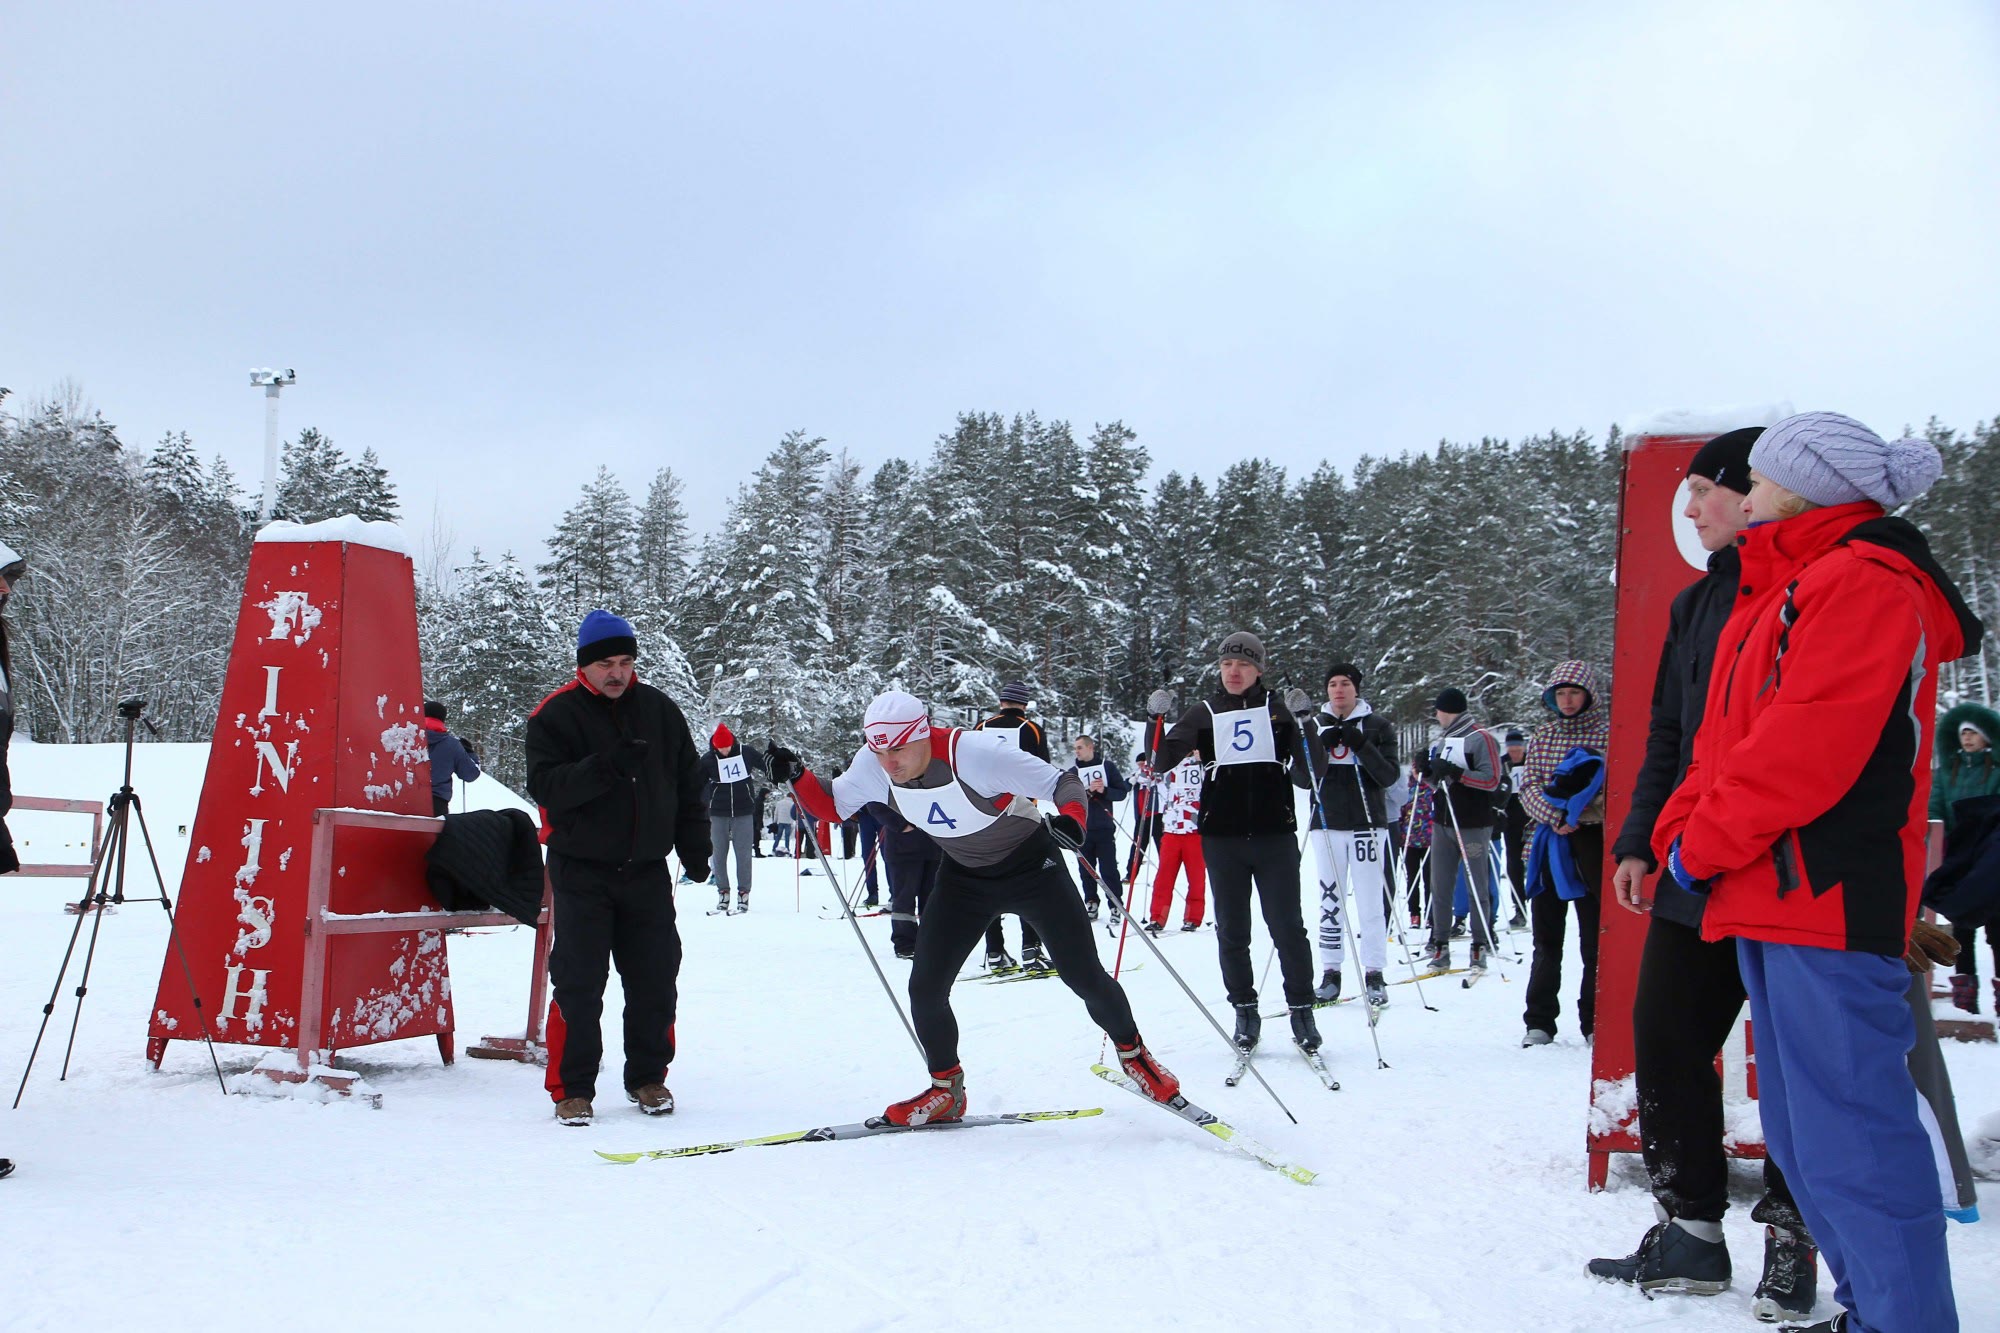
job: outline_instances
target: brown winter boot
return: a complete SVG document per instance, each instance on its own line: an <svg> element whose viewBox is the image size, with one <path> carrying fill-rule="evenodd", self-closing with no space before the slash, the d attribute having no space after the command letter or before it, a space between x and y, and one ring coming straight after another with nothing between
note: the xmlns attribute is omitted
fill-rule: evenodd
<svg viewBox="0 0 2000 1333"><path fill-rule="evenodd" d="M675 1104L671 1093L663 1083L652 1083L627 1091L628 1100L637 1104L642 1113L650 1115L670 1114L675 1110Z"/></svg>
<svg viewBox="0 0 2000 1333"><path fill-rule="evenodd" d="M562 1124L570 1126L584 1126L591 1123L593 1112L591 1099L580 1097L570 1097L556 1104L554 1111L555 1116Z"/></svg>
<svg viewBox="0 0 2000 1333"><path fill-rule="evenodd" d="M1952 975L1949 979L1952 1003L1961 1010L1975 1014L1979 1013L1978 989L1976 976L1961 973ZM2000 980L1996 980L1996 994L2000 994Z"/></svg>

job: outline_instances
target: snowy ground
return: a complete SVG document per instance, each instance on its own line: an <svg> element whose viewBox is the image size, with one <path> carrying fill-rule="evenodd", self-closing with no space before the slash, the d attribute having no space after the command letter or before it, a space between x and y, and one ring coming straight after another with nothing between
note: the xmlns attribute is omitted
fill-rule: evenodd
<svg viewBox="0 0 2000 1333"><path fill-rule="evenodd" d="M685 951L674 1116L648 1120L618 1099L615 1066L601 1084L599 1123L581 1131L555 1125L535 1068L467 1060L445 1069L428 1040L368 1048L343 1058L385 1097L382 1109L221 1096L201 1046L177 1042L159 1074L143 1063L145 1015L166 942L159 909L135 904L105 922L70 1079L58 1082L76 976L71 975L21 1109L0 1119L0 1153L22 1164L0 1188L0 1329L207 1328L249 1320L293 1328L985 1328L1270 1327L1389 1330L1746 1330L1761 1241L1747 1214L1756 1172L1742 1165L1728 1228L1739 1287L1717 1299L1646 1299L1584 1278L1587 1257L1629 1251L1650 1218L1635 1159L1621 1159L1608 1194L1584 1189L1588 1053L1568 1020L1555 1047L1518 1049L1524 963L1466 993L1450 977L1425 986L1436 1014L1400 985L1378 1032L1391 1069L1377 1070L1358 1005L1322 1013L1328 1053L1345 1089L1327 1093L1280 1038L1259 1063L1301 1122L1292 1127L1254 1084L1224 1089L1225 1047L1153 959L1126 980L1145 1035L1196 1100L1322 1175L1313 1188L1290 1183L1088 1074L1102 1041L1060 981L960 986L956 994L973 1111L1103 1106L1094 1120L764 1149L620 1168L590 1153L700 1143L862 1118L917 1087L923 1068L843 923L821 881L762 860L750 915L710 919L708 887L681 890ZM74 881L0 881L0 1073L10 1101L72 924L59 910ZM521 1029L532 934L522 929L451 940L460 1040ZM200 746L143 748L137 779L173 882L200 778ZM16 790L97 798L117 784L115 748L18 746ZM2000 1331L2000 1230L1992 1222L1949 1229L1964 1328ZM1967 1129L2000 1110L2000 1048L1950 1045L1948 1055ZM1162 941L1198 993L1224 1013L1211 931ZM892 979L901 979L880 917L862 923ZM248 1069L255 1051L224 1047L224 1072Z"/></svg>

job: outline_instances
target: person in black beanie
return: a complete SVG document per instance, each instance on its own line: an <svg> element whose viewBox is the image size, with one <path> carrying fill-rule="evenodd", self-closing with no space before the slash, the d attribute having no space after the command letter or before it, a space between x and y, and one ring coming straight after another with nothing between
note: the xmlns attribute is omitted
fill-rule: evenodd
<svg viewBox="0 0 2000 1333"><path fill-rule="evenodd" d="M600 1018L610 963L615 959L625 993L623 1082L628 1097L649 1115L675 1109L664 1079L674 1054L673 1033L681 952L667 855L677 851L688 875L699 882L710 874L711 834L695 744L684 714L670 697L636 677L637 640L630 623L599 609L588 614L579 630L576 678L542 702L528 720L525 741L528 793L541 805L554 907L546 1086L564 1125L589 1124L602 1050Z"/></svg>
<svg viewBox="0 0 2000 1333"><path fill-rule="evenodd" d="M447 728L448 711L444 703L429 699L424 706L423 728L429 754L434 816L442 816L449 812L454 776L468 784L481 776L481 770L469 746Z"/></svg>
<svg viewBox="0 0 2000 1333"><path fill-rule="evenodd" d="M1675 596L1655 678L1646 748L1627 816L1613 844L1615 898L1624 908L1650 914L1633 1011L1636 1084L1642 1152L1655 1200L1656 1223L1630 1257L1590 1261L1591 1275L1647 1287L1710 1295L1729 1286L1732 1268L1720 1225L1729 1201L1722 1091L1714 1060L1738 1020L1745 998L1734 940L1703 942L1700 928L1706 900L1661 875L1649 895L1646 881L1658 868L1649 847L1657 815L1685 775L1703 712L1720 633L1737 601L1740 564L1735 540L1746 520L1741 504L1749 488L1749 453L1762 429L1749 427L1715 437L1689 463L1685 512L1709 558L1706 574ZM1763 1165L1764 1193L1751 1215L1766 1226L1765 1268L1753 1298L1758 1318L1804 1317L1816 1297L1815 1249L1780 1168L1767 1157Z"/></svg>

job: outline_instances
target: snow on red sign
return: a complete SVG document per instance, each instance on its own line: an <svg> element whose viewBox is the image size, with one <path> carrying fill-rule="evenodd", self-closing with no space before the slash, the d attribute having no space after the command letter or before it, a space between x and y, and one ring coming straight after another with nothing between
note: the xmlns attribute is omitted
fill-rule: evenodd
<svg viewBox="0 0 2000 1333"><path fill-rule="evenodd" d="M305 941L303 929L315 808L342 807L427 816L431 813L412 566L390 526L349 519L313 526L272 525L254 546L178 903L179 936L216 1040L251 1045L328 1050L451 1031L452 1014L443 940L437 931L366 935L331 940L322 1033L298 1032ZM376 830L341 829L334 845L331 911L344 914L435 908L408 838ZM157 1065L169 1040L200 1037L187 982L170 944L150 1017L148 1055Z"/></svg>

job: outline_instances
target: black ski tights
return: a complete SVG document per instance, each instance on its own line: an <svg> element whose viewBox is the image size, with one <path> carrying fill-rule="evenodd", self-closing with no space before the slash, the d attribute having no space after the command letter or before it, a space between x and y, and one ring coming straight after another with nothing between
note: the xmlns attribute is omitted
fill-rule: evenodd
<svg viewBox="0 0 2000 1333"><path fill-rule="evenodd" d="M932 1072L941 1072L959 1064L958 1026L948 999L960 968L998 914L1010 911L1034 928L1064 983L1084 1001L1092 1018L1116 1043L1129 1044L1137 1040L1136 1027L1126 995L1099 960L1088 917L1052 841L1039 835L995 871L971 870L946 857L919 928L909 985L912 1020Z"/></svg>

